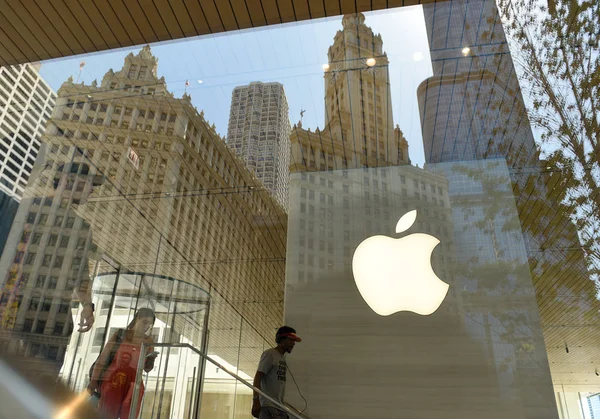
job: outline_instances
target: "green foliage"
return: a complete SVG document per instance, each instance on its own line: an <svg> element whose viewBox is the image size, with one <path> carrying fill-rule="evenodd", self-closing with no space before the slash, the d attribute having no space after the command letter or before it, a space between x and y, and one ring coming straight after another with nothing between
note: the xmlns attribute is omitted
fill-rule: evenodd
<svg viewBox="0 0 600 419"><path fill-rule="evenodd" d="M540 148L553 177L559 176L552 191L564 205L563 209L578 227L581 242L586 252L589 271L593 279L598 279L600 272L600 248L598 239L600 235L600 110L599 106L600 80L600 51L598 45L600 34L600 1L591 0L498 0L499 9L504 21L508 37L512 44L512 53L520 75L521 86L529 103L529 117L541 142Z"/></svg>

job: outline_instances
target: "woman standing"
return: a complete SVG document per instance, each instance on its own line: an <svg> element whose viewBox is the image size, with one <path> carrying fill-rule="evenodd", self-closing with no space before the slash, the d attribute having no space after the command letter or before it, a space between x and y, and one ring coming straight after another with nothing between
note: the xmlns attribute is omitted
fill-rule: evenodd
<svg viewBox="0 0 600 419"><path fill-rule="evenodd" d="M143 371L152 371L157 354L153 352L153 338L149 335L155 320L155 314L150 308L140 308L131 322L126 329L117 331L109 340L102 351L93 369L92 375L88 390L91 394L95 393L100 395L98 410L102 418L111 419L129 419L130 410L142 343L148 348ZM141 388L137 403L135 419L138 417L144 392L143 382Z"/></svg>

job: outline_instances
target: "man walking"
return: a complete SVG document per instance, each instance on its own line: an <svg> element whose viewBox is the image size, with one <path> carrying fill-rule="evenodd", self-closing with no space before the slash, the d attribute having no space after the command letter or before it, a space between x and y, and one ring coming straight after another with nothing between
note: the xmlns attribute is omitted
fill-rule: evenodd
<svg viewBox="0 0 600 419"><path fill-rule="evenodd" d="M280 327L276 334L275 339L277 346L267 350L262 354L254 380L253 385L260 390L283 405L284 401L286 381L287 367L285 355L292 352L296 342L301 342L301 338L296 335L295 329L287 326ZM260 419L287 419L288 416L286 412L265 397L254 392L252 411L253 416Z"/></svg>

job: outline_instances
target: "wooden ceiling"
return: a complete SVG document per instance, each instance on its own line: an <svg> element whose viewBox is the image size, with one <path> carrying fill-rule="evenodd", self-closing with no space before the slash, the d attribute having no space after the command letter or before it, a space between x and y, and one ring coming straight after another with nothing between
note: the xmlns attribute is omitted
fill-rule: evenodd
<svg viewBox="0 0 600 419"><path fill-rule="evenodd" d="M70 0L0 0L0 66L40 61L99 51L197 36L340 15L350 13L376 10L434 2L434 0L96 0L92 1Z"/></svg>

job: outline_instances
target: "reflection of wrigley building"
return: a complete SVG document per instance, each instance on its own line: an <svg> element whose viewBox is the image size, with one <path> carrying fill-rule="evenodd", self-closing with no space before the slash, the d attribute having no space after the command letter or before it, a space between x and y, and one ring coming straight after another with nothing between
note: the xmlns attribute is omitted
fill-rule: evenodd
<svg viewBox="0 0 600 419"><path fill-rule="evenodd" d="M218 199L185 193L191 191L234 188L243 185L258 189L259 182L227 146L224 141L193 106L189 94L178 100L166 89L165 79L156 76L157 59L146 46L137 55L129 54L121 71L108 71L101 84L74 84L72 77L60 87L58 100L44 138L46 171L30 185L30 195L23 210L31 214L21 227L26 234L13 235L19 241L5 248L22 250L24 256L7 258L0 272L23 278L15 287L16 303L2 314L24 345L23 349L39 367L39 371L53 371L62 365L62 378L78 391L88 383L87 372L111 330L104 330L109 310L94 296L97 307L95 327L84 335L68 329L70 291L65 272L70 267L80 265L84 257L83 246L90 248L92 240L100 252L116 259L124 270L151 271L210 289L206 278L224 283L220 290L232 303L222 302L210 315L211 343L217 342L220 348L234 348L239 337L231 337L214 325L227 321L223 318L235 309L263 336L269 336L283 316L274 306L256 305L252 311L231 305L244 300L243 293L252 288L260 300L265 299L261 293L269 286L283 290L283 275L274 268L259 271L243 270L233 265L211 264L191 268L189 264L169 263L177 253L165 241L183 246L189 260L202 260L206 254L216 255L227 240L228 250L235 255L245 252L254 259L274 258L265 242L273 237L256 231L251 223L236 215L240 207L249 212L285 219L285 213L276 200L267 193L241 194L237 202L221 199L218 206L212 203ZM89 202L75 210L67 209L68 200L61 199L61 189L45 206L39 197L50 196L53 177L59 165L71 161L86 161L95 173L102 174L106 181L95 189ZM158 341L178 341L200 347L202 333L188 333L175 323L176 334L158 317L153 333ZM110 318L110 327L124 328L131 318L131 308L123 306L115 310ZM228 367L237 363L237 355L219 351L212 356ZM243 239L232 240L227 235L203 234L218 229L222 231L234 231L242 237L252 237L254 247ZM188 386L188 375L169 376L172 387ZM132 203L122 197L122 193L157 197ZM58 234L72 244L67 248L49 241ZM247 337L248 345L262 348L262 341L254 334ZM207 371L207 378L221 379L227 375L213 370ZM90 273L94 272L93 252L88 251ZM130 149L135 151L137 160L132 162L128 157ZM165 263L156 265L157 253ZM162 199L171 194L180 199ZM160 373L156 367L149 378ZM35 279L50 277L46 283ZM161 351L161 361L169 351Z"/></svg>
<svg viewBox="0 0 600 419"><path fill-rule="evenodd" d="M303 129L301 123L294 127L290 138L292 147L291 172L315 171L403 165L409 163L408 144L398 126L394 127L387 55L383 51L383 42L381 36L373 33L372 29L365 25L365 16L360 13L355 15L345 15L342 22L344 28L335 35L334 42L328 51L328 63L324 66L325 110L325 128L312 131Z"/></svg>
<svg viewBox="0 0 600 419"><path fill-rule="evenodd" d="M171 251L161 240L150 220L157 220L165 237L177 244L195 242L187 249L189 260L202 260L202 255L219 249L228 237L214 238L209 232L216 229L236 232L262 242L267 239L244 224L236 224L235 229L217 224L217 212L231 214L238 210L239 201L219 207L208 205L208 199L188 192L259 184L257 180L229 148L215 130L192 105L188 93L178 100L167 90L165 80L156 76L158 59L151 54L149 47L144 47L137 55L129 54L121 71L106 73L100 87L74 84L69 80L60 88L70 97L88 94L101 103L96 120L89 119L88 126L78 123L79 138L71 139L98 168L103 169L111 182L102 188L108 199L92 201L80 210L85 218L91 220L94 241L100 250L118 259L125 269L145 272L157 268L157 273L190 283L208 290L211 286L199 278L226 279L235 276L239 285L261 281L265 284L282 280L275 271L261 272L232 272L221 265L191 269L187 264L171 263L154 264L158 249L165 253L160 261L168 261ZM115 306L110 318L110 330L103 329L108 319L107 301L102 302L95 296L94 301L98 308L94 328L86 334L73 333L63 361L62 378L79 390L88 383L87 371L100 352L103 333L106 339L119 328L125 328L132 316L131 308ZM193 367L183 371L180 365L193 365L191 351L162 348L159 360L163 362L169 357L169 368L165 371L159 361L150 375L145 399L151 400L151 389L159 376L166 379L165 402L172 397L175 418L189 405ZM156 342L186 343L201 349L203 331L175 324L174 330L158 315L152 333ZM279 217L285 212L269 193L250 195L241 193L241 198L251 211ZM135 207L147 217L131 217L132 207L122 200L114 200L115 191L104 190L111 186L118 190L162 197L179 193L184 199L160 199L135 201ZM213 368L206 368L204 392L224 392L218 385L231 381L230 376ZM248 322L265 335L278 325L256 308L253 313L243 313ZM234 347L237 341L221 337L217 324L225 320L219 317L224 309L211 311L211 342L218 342L224 347ZM233 372L237 359L218 351L210 356ZM254 251L241 242L229 244L232 254ZM138 168L126 155L128 150L134 150L139 158ZM78 108L69 103L65 108L65 115L76 112ZM251 371L237 370L240 376L249 380ZM240 387L237 391L251 397L251 391ZM232 300L242 300L244 296L232 294ZM244 293L245 286L233 292ZM252 254L256 258L273 256Z"/></svg>
<svg viewBox="0 0 600 419"><path fill-rule="evenodd" d="M417 209L419 213L415 227L432 234L446 242L434 254L434 258L450 259L446 246L451 241L444 232L450 229L447 199L448 183L444 176L410 165L407 140L398 126L394 127L388 57L384 51L382 37L365 24L365 15L359 13L344 16L342 20L343 29L336 33L333 44L328 48L328 63L324 65L325 115L325 127L313 131L303 128L301 122L294 126L290 138L291 147L290 206L299 208L299 222L290 222L288 236L300 238L299 254L307 255L307 261L294 266L295 257L288 257L287 275L297 276L300 281L318 278L343 257L349 260L353 251L347 242L352 230L349 218L338 223L336 209L345 208L358 193L363 194L361 205L367 206L366 213L361 215L361 222L367 220L383 232L392 232L399 218L410 210ZM328 252L311 245L314 235L309 231L313 223L320 227L318 238L320 247L328 241ZM396 206L389 205L396 197L401 204ZM333 249L343 242L343 249ZM299 227L307 221L309 228ZM446 264L443 272L449 277ZM308 213L303 212L302 208L309 209ZM371 170L378 167L387 169Z"/></svg>

